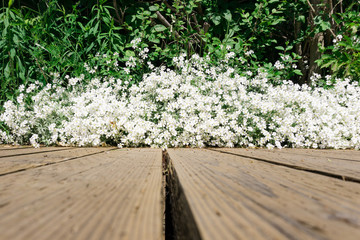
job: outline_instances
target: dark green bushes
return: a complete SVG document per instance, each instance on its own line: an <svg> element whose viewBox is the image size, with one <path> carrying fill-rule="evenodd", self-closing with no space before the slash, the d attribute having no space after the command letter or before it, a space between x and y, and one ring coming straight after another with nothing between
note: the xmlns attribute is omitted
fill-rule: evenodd
<svg viewBox="0 0 360 240"><path fill-rule="evenodd" d="M39 81L45 84L53 79L54 75L66 80L65 76L85 74L85 78L98 74L123 79L131 84L141 81L143 74L152 70L150 62L156 66L166 65L173 68L171 59L181 54L207 56L209 61L216 65L221 63L236 67L238 73L249 75L259 71L266 71L274 84L280 84L283 79L290 79L298 83L309 83L313 73L331 74L337 77L351 77L358 82L359 75L359 43L356 37L359 33L359 5L357 1L315 0L255 0L187 0L129 1L121 0L81 1L75 2L66 0L38 1L15 1L9 6L3 6L0 15L0 78L1 82L0 105L7 99L12 99L19 85ZM134 67L127 69L126 62L135 58ZM142 40L134 49L131 41L138 38ZM88 67L98 70L89 75ZM336 39L337 34L343 36L342 40Z"/></svg>

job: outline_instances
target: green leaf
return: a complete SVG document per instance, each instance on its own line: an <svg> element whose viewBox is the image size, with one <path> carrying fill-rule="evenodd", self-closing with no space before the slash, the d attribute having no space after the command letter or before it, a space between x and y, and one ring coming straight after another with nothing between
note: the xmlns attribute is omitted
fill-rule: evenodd
<svg viewBox="0 0 360 240"><path fill-rule="evenodd" d="M158 38L152 37L148 39L151 41L151 42L159 44L160 42L160 40Z"/></svg>
<svg viewBox="0 0 360 240"><path fill-rule="evenodd" d="M9 0L8 5L9 8L13 5L14 1L15 0Z"/></svg>
<svg viewBox="0 0 360 240"><path fill-rule="evenodd" d="M90 50L94 47L94 43L93 41L87 49L86 48L86 53L90 52Z"/></svg>
<svg viewBox="0 0 360 240"><path fill-rule="evenodd" d="M4 72L5 78L9 78L10 74L10 62L8 62L4 70Z"/></svg>
<svg viewBox="0 0 360 240"><path fill-rule="evenodd" d="M19 70L18 77L19 75L20 79L25 80L23 81L27 80L25 78L25 69L19 57L17 56L16 55L17 62L17 66Z"/></svg>
<svg viewBox="0 0 360 240"><path fill-rule="evenodd" d="M155 31L160 32L164 31L165 29L166 31L166 27L164 25L158 24L154 26Z"/></svg>
<svg viewBox="0 0 360 240"><path fill-rule="evenodd" d="M328 22L322 21L321 23L320 21L320 26L323 32L324 31L325 31L331 28L331 26L330 22Z"/></svg>
<svg viewBox="0 0 360 240"><path fill-rule="evenodd" d="M305 23L306 18L305 17L304 15L299 15L296 20L300 22Z"/></svg>
<svg viewBox="0 0 360 240"><path fill-rule="evenodd" d="M125 53L125 55L126 57L135 56L135 53L134 52L130 50L126 50Z"/></svg>
<svg viewBox="0 0 360 240"><path fill-rule="evenodd" d="M275 49L282 51L286 50L283 48L285 47L280 46L276 46Z"/></svg>
<svg viewBox="0 0 360 240"><path fill-rule="evenodd" d="M232 20L232 15L230 11L228 11L224 13L224 18L229 22L233 21Z"/></svg>
<svg viewBox="0 0 360 240"><path fill-rule="evenodd" d="M4 21L5 30L6 29L7 29L9 25L9 19L6 17ZM3 35L4 37L4 34Z"/></svg>
<svg viewBox="0 0 360 240"><path fill-rule="evenodd" d="M219 16L213 16L211 20L212 20L215 25L219 25L221 22L221 17Z"/></svg>
<svg viewBox="0 0 360 240"><path fill-rule="evenodd" d="M286 49L286 51L288 51L292 49L294 47L292 46L287 46Z"/></svg>
<svg viewBox="0 0 360 240"><path fill-rule="evenodd" d="M157 5L152 5L154 6L150 6L149 9L151 11L158 11L159 10L159 6Z"/></svg>
<svg viewBox="0 0 360 240"><path fill-rule="evenodd" d="M270 24L272 25L276 25L286 20L282 19L276 19Z"/></svg>
<svg viewBox="0 0 360 240"><path fill-rule="evenodd" d="M293 71L296 75L302 76L303 75L301 71L302 70L297 69Z"/></svg>
<svg viewBox="0 0 360 240"><path fill-rule="evenodd" d="M16 51L13 47L10 51L10 56L13 60L16 54Z"/></svg>
<svg viewBox="0 0 360 240"><path fill-rule="evenodd" d="M146 16L150 16L151 14L151 12L149 11L145 11L142 13Z"/></svg>

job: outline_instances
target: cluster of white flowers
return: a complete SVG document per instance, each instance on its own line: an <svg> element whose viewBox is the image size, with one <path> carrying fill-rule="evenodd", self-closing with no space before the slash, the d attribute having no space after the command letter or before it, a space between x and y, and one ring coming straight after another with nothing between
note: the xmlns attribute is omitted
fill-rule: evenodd
<svg viewBox="0 0 360 240"><path fill-rule="evenodd" d="M274 86L268 83L267 74L261 71L256 75L239 76L232 68L208 65L206 60L195 55L189 61L182 55L174 59L179 71L169 70L164 67L156 69L151 74L145 75L142 82L127 89L121 79L92 79L86 86L65 88L54 84L49 84L32 96L33 103L29 106L22 100L23 96L14 102L9 101L4 104L5 111L0 115L0 120L7 126L9 133L0 130L0 142L11 143L30 143L36 147L41 143L63 145L101 145L105 143L116 143L120 147L134 146L171 147L192 146L196 147L213 146L257 146L271 148L294 147L317 148L360 148L360 87L347 81L338 81L332 89L314 88L296 85L289 81L279 86Z"/></svg>
<svg viewBox="0 0 360 240"><path fill-rule="evenodd" d="M145 48L141 50L139 54L140 58L144 60L148 57L147 52L148 54L149 50L148 48Z"/></svg>
<svg viewBox="0 0 360 240"><path fill-rule="evenodd" d="M275 62L274 67L279 70L281 70L285 68L284 64L283 63L282 64L279 60Z"/></svg>
<svg viewBox="0 0 360 240"><path fill-rule="evenodd" d="M125 62L126 67L132 68L136 66L136 58L132 56L131 55L126 63Z"/></svg>
<svg viewBox="0 0 360 240"><path fill-rule="evenodd" d="M135 38L137 39L133 39L130 43L131 44L133 49L136 49L138 45L139 43L140 45L141 39L142 38Z"/></svg>
<svg viewBox="0 0 360 240"><path fill-rule="evenodd" d="M313 74L310 78L311 82L315 83L319 81L321 79L321 75L317 73L313 73ZM328 76L327 79L325 80L328 80Z"/></svg>
<svg viewBox="0 0 360 240"><path fill-rule="evenodd" d="M333 42L334 44L338 42L342 41L343 37L342 35L337 35L336 38L333 39Z"/></svg>
<svg viewBox="0 0 360 240"><path fill-rule="evenodd" d="M245 53L246 56L250 56L254 54L254 51L252 50L250 50L246 52Z"/></svg>

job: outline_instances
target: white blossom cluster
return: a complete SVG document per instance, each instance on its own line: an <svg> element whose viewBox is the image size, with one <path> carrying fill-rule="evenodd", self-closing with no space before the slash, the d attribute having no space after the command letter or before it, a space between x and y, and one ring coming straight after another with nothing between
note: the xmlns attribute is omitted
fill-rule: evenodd
<svg viewBox="0 0 360 240"><path fill-rule="evenodd" d="M293 147L316 148L360 148L360 87L347 81L339 81L330 89L302 87L289 81L275 87L268 82L267 73L261 72L253 76L248 73L246 77L238 75L233 68L208 65L205 59L195 55L188 61L184 55L173 60L179 70L170 70L162 67L145 76L140 84L132 86L128 89L120 79L92 79L89 84L82 84L81 77L77 79L75 85L70 84L67 88L54 84L49 84L41 90L37 85L24 88L16 101L7 101L4 106L5 110L0 116L0 120L8 127L8 132L0 131L0 143L29 143L36 147L40 144L73 145L81 146L92 145L97 146L107 143L116 144L120 147L134 146L169 147L190 146L194 147L217 146L235 147L239 146L250 147L255 146L271 148ZM27 105L23 99L31 96L32 104Z"/></svg>

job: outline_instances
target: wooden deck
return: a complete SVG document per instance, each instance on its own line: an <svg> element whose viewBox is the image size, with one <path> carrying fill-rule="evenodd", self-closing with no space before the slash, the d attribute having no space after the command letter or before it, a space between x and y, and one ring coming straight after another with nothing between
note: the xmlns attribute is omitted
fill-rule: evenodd
<svg viewBox="0 0 360 240"><path fill-rule="evenodd" d="M0 146L0 240L17 239L174 239L350 239L360 240L360 151L288 149L276 150L254 149L168 149L165 153L158 149L76 148L62 148L54 147L35 149L28 147L16 147Z"/></svg>
<svg viewBox="0 0 360 240"><path fill-rule="evenodd" d="M0 240L27 239L31 240L50 239L147 239L163 239L163 199L161 150L145 149L134 149L130 150L95 148L66 149L42 148L41 149L1 150L0 181ZM20 153L19 157L13 154Z"/></svg>

